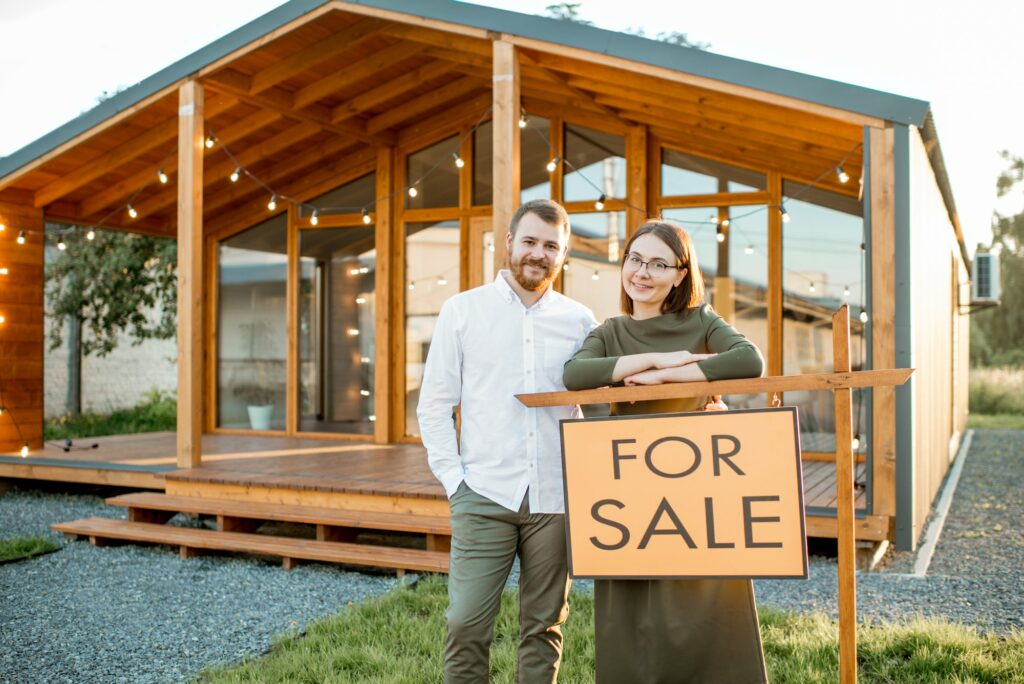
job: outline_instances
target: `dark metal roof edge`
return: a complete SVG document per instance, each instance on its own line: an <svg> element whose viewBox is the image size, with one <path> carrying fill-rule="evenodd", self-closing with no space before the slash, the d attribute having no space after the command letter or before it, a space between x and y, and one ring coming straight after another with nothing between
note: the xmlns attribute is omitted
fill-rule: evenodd
<svg viewBox="0 0 1024 684"><path fill-rule="evenodd" d="M207 45L126 89L4 158L0 158L0 179L119 113L133 106L170 85L200 70L209 64L322 5L328 4L331 0L291 0Z"/></svg>
<svg viewBox="0 0 1024 684"><path fill-rule="evenodd" d="M351 4L386 10L549 42L665 68L896 122L922 126L929 109L927 102L704 51L576 23L447 0L346 0ZM0 179L149 96L331 0L291 0L189 55L0 160Z"/></svg>
<svg viewBox="0 0 1024 684"><path fill-rule="evenodd" d="M918 129L927 154L949 218L954 229L962 258L970 275L972 264L966 245L944 159L932 111L929 109L922 124Z"/></svg>

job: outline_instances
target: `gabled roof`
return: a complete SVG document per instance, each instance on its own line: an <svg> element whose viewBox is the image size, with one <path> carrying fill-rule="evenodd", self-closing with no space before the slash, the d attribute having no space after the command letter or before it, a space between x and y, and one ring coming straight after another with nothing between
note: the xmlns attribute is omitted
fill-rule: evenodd
<svg viewBox="0 0 1024 684"><path fill-rule="evenodd" d="M339 9L359 5L502 33L510 34L629 60L899 123L923 127L929 112L927 102L677 45L575 23L446 0L355 0L335 4ZM0 179L161 90L321 6L333 4L328 0L292 0L286 3L114 96L0 161Z"/></svg>

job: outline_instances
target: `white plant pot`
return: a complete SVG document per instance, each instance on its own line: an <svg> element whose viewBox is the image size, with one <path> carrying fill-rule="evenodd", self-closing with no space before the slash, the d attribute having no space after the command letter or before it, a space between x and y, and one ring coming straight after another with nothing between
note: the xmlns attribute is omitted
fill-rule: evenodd
<svg viewBox="0 0 1024 684"><path fill-rule="evenodd" d="M255 406L251 405L247 407L250 422L252 430L266 430L270 429L270 424L274 406L270 403L269 405Z"/></svg>

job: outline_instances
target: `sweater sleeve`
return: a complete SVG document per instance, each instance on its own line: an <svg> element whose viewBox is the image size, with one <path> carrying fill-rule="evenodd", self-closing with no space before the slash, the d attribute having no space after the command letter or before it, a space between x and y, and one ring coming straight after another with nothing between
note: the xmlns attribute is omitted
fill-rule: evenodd
<svg viewBox="0 0 1024 684"><path fill-rule="evenodd" d="M764 360L759 350L708 306L704 305L699 312L705 328L705 337L708 350L717 355L698 362L698 366L709 380L716 380L755 377L760 377L764 371Z"/></svg>
<svg viewBox="0 0 1024 684"><path fill-rule="evenodd" d="M593 330L584 341L581 347L576 353L565 365L563 373L563 382L568 390L579 390L596 388L612 384L612 374L619 356L607 357L607 350L603 334L606 330L606 324L602 324Z"/></svg>

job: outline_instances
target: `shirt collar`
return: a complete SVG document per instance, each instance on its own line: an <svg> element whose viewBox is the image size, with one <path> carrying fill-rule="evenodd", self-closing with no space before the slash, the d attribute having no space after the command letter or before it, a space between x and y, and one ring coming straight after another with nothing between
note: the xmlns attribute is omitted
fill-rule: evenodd
<svg viewBox="0 0 1024 684"><path fill-rule="evenodd" d="M506 279L506 277L511 277L509 269L501 269L495 278L494 284L505 301L509 303L513 302L523 304L518 296ZM546 291L536 303L531 308L538 308L542 309L549 305L555 298L556 294L552 285L549 285Z"/></svg>

